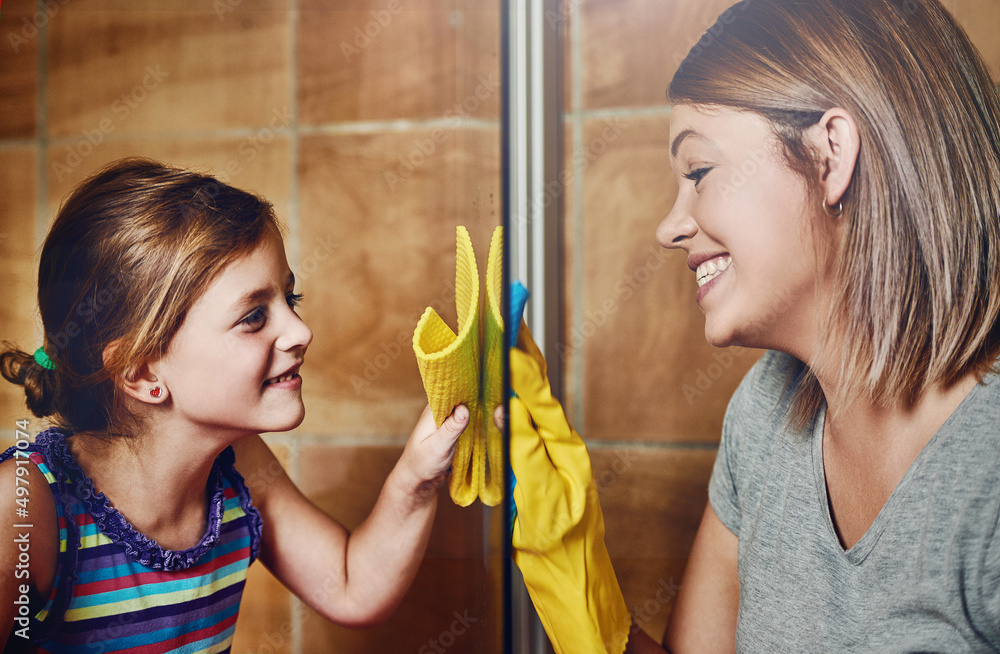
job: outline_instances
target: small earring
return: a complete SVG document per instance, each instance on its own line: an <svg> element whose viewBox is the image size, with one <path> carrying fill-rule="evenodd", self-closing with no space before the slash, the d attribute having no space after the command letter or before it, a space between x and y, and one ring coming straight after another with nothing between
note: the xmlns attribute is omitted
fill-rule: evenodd
<svg viewBox="0 0 1000 654"><path fill-rule="evenodd" d="M825 201L824 197L821 201L823 209L827 216L833 218L839 217L843 213L843 208L842 201L839 201L835 211L831 211L831 207L829 207Z"/></svg>
<svg viewBox="0 0 1000 654"><path fill-rule="evenodd" d="M161 396L162 390L159 386L155 387L149 391L150 395L154 398L158 398Z"/></svg>

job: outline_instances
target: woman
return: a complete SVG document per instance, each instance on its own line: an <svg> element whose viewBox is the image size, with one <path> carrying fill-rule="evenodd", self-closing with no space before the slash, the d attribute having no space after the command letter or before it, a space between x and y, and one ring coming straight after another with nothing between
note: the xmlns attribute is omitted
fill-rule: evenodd
<svg viewBox="0 0 1000 654"><path fill-rule="evenodd" d="M706 508L662 646L673 652L934 651L997 651L1000 647L1000 438L1000 380L993 371L1000 343L1000 100L982 58L939 0L745 0L724 13L706 38L689 53L671 83L671 162L680 186L676 204L656 232L662 246L684 250L699 285L696 298L706 317L706 338L715 346L739 345L770 350L748 374L729 404ZM662 652L650 638L633 627L626 652ZM528 430L512 408L512 437Z"/></svg>

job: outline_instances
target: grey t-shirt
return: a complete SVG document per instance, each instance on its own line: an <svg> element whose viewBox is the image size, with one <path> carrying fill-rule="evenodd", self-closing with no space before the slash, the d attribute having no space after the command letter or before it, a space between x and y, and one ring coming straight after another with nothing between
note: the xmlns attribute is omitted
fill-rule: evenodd
<svg viewBox="0 0 1000 654"><path fill-rule="evenodd" d="M991 373L969 395L922 450L861 540L846 552L839 541L830 516L822 457L823 412L802 432L786 427L792 387L786 387L789 373L802 365L790 356L769 351L748 373L729 404L709 492L712 508L724 524L738 536L738 571L741 584L736 651L773 654L819 652L1000 652L1000 377Z"/></svg>

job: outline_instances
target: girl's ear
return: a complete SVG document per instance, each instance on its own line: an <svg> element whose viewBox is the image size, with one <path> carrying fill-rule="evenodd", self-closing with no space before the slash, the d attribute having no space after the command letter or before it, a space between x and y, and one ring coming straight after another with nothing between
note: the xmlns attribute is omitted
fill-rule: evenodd
<svg viewBox="0 0 1000 654"><path fill-rule="evenodd" d="M167 398L168 392L164 383L160 382L148 363L129 370L117 381L117 385L129 396L141 402L152 404L162 404ZM117 340L108 345L105 349L102 356L105 363L112 357L118 345Z"/></svg>
<svg viewBox="0 0 1000 654"><path fill-rule="evenodd" d="M139 401L151 404L161 404L166 401L169 393L164 383L160 381L147 364L143 365L133 370L129 370L120 382L120 386L125 393Z"/></svg>
<svg viewBox="0 0 1000 654"><path fill-rule="evenodd" d="M844 108L836 107L827 111L816 125L810 129L809 138L818 155L820 179L825 204L829 207L836 207L841 201L851 183L860 148L860 134L856 122L851 114Z"/></svg>

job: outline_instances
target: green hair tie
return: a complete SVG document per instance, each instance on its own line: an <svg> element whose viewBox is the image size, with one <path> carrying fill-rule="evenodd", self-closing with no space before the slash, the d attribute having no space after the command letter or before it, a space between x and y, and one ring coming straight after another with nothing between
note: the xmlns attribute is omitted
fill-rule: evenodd
<svg viewBox="0 0 1000 654"><path fill-rule="evenodd" d="M34 353L34 359L38 365L48 370L55 370L56 367L53 361L48 356L43 347L39 347Z"/></svg>

